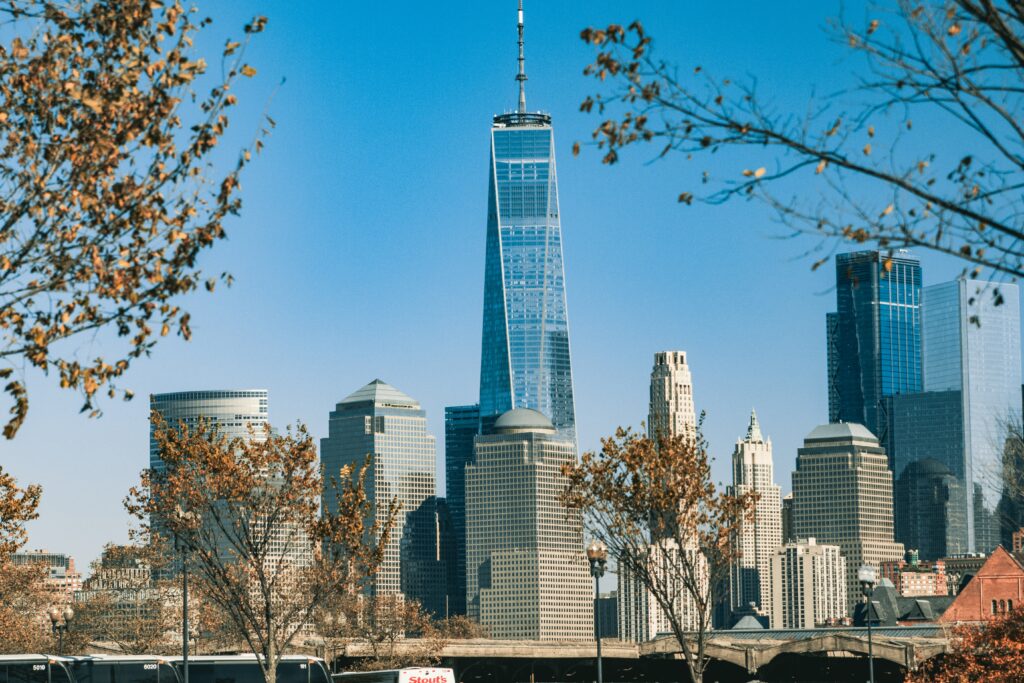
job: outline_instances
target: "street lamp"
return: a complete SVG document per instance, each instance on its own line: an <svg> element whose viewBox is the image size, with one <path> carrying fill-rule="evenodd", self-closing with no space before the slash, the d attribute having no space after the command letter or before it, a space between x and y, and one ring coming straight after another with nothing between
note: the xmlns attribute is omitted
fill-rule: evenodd
<svg viewBox="0 0 1024 683"><path fill-rule="evenodd" d="M188 543L180 533L175 535L175 544L181 555L182 587L182 683L189 683L189 635L190 631L189 620L188 558ZM189 530L194 529L198 523L199 515L190 510L186 512L179 504L175 511L179 524Z"/></svg>
<svg viewBox="0 0 1024 683"><path fill-rule="evenodd" d="M64 633L69 629L69 626L74 617L74 610L70 606L63 608L63 611L56 607L53 607L47 612L51 622L52 634L58 637L58 656L62 656L63 640Z"/></svg>
<svg viewBox="0 0 1024 683"><path fill-rule="evenodd" d="M606 546L595 539L587 547L586 552L590 565L590 571L594 579L594 602L595 634L597 649L597 683L603 683L601 648L601 630L599 600L599 580L604 575L607 562L608 551Z"/></svg>
<svg viewBox="0 0 1024 683"><path fill-rule="evenodd" d="M871 628L872 622L872 598L874 587L876 583L876 573L874 567L867 565L862 565L858 570L857 577L863 594L865 599L865 617L867 622L868 634L869 679L870 683L874 683L873 655L872 632Z"/></svg>

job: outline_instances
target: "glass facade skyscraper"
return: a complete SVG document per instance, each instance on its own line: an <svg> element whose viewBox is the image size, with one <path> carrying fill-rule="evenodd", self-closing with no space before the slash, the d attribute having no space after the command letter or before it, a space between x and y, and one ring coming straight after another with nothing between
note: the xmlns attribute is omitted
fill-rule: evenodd
<svg viewBox="0 0 1024 683"><path fill-rule="evenodd" d="M445 453L446 495L454 558L454 576L449 579L453 589L448 601L450 614L466 614L465 596L466 588L466 532L465 511L466 503L465 466L473 461L473 441L479 430L480 412L478 404L461 406L449 406L445 408Z"/></svg>
<svg viewBox="0 0 1024 683"><path fill-rule="evenodd" d="M379 380L375 380L340 401L330 415L328 437L321 440L321 460L326 477L336 477L344 465L362 466L368 455L372 455L372 465L366 480L367 495L376 507L383 509L394 499L401 508L384 550L383 563L374 578L373 592L378 595L402 595L438 612L445 599L436 593L444 586L444 564L437 552L437 505L435 491L435 439L427 430L426 414L417 401L395 388ZM336 503L329 490L325 492L324 506L331 510Z"/></svg>
<svg viewBox="0 0 1024 683"><path fill-rule="evenodd" d="M883 401L886 396L919 392L922 388L921 352L921 268L917 259L904 252L889 254L876 251L837 254L836 264L837 312L827 322L829 337L829 377L830 421L863 424L884 443L887 430Z"/></svg>
<svg viewBox="0 0 1024 683"><path fill-rule="evenodd" d="M924 389L928 392L958 392L961 400L963 444L961 471L966 485L968 551L989 552L999 543L997 508L1003 491L1002 469L1007 423L1019 423L1021 419L1021 380L1020 303L1018 286L961 278L954 281L925 288L923 294L923 347ZM957 469L950 467L953 474L958 475Z"/></svg>
<svg viewBox="0 0 1024 683"><path fill-rule="evenodd" d="M493 117L491 136L480 391L480 419L485 432L497 416L513 408L532 408L548 416L561 434L576 440L572 378L553 134L550 115L521 111Z"/></svg>

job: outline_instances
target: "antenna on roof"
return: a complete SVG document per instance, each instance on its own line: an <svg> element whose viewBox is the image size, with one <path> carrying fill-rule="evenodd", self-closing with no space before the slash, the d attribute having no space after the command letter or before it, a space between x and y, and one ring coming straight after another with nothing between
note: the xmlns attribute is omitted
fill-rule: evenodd
<svg viewBox="0 0 1024 683"><path fill-rule="evenodd" d="M518 7L518 46L519 50L518 61L518 72L516 79L519 84L519 98L518 113L526 113L525 84L527 77L525 71L524 42L524 17L522 0L519 0Z"/></svg>

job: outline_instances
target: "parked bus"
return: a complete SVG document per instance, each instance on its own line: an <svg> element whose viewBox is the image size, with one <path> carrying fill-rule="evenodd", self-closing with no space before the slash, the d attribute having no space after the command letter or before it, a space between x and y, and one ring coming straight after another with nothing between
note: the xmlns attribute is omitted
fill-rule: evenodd
<svg viewBox="0 0 1024 683"><path fill-rule="evenodd" d="M69 658L44 655L40 654L23 654L21 655L0 655L0 683L74 683L74 679L68 668Z"/></svg>
<svg viewBox="0 0 1024 683"><path fill-rule="evenodd" d="M70 657L68 665L70 669L75 683L181 683L177 673L168 659L164 657L143 655L90 655Z"/></svg>
<svg viewBox="0 0 1024 683"><path fill-rule="evenodd" d="M244 655L200 656L189 657L189 683L263 683L263 677L259 663L254 654ZM300 655L283 655L277 670L277 683L331 683L331 678L322 659ZM168 658L181 678L182 662L180 657ZM113 683L123 683L121 680Z"/></svg>
<svg viewBox="0 0 1024 683"><path fill-rule="evenodd" d="M453 670L449 668L406 668L408 669L367 672L350 672L333 674L334 683L455 683L455 678Z"/></svg>

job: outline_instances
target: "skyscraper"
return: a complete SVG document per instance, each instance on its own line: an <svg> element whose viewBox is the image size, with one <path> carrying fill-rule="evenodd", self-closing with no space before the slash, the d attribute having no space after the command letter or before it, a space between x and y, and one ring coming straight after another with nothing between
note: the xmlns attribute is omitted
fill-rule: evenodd
<svg viewBox="0 0 1024 683"><path fill-rule="evenodd" d="M889 395L921 392L921 268L917 259L904 252L891 254L875 251L840 254L836 256L837 312L827 317L829 376L830 422L850 422L864 425L884 443L887 437L887 427L882 401Z"/></svg>
<svg viewBox="0 0 1024 683"><path fill-rule="evenodd" d="M445 461L447 506L451 523L452 544L454 559L454 575L448 579L452 588L448 605L450 614L465 614L466 577L465 468L473 459L473 441L479 430L480 414L479 405L451 406L445 408Z"/></svg>
<svg viewBox="0 0 1024 683"><path fill-rule="evenodd" d="M572 377L553 133L550 114L526 111L523 48L523 12L519 9L519 106L515 112L494 116L492 124L486 250L479 409L484 432L497 416L513 408L534 408L549 417L560 433L576 441Z"/></svg>
<svg viewBox="0 0 1024 683"><path fill-rule="evenodd" d="M892 475L888 467L888 458L875 437L862 425L850 423L820 425L805 438L803 447L798 450L796 469L792 475L794 503L794 534L799 539L816 538L824 543L838 545L846 561L848 605L852 605L861 595L856 575L857 569L865 564L878 568L883 561L901 559L904 554L903 546L894 541Z"/></svg>
<svg viewBox="0 0 1024 683"><path fill-rule="evenodd" d="M374 579L373 592L378 595L398 595L417 600L425 606L443 604L443 599L434 593L445 582L436 575L443 567L435 553L437 528L435 488L435 439L427 430L426 414L418 402L402 392L378 379L371 382L339 402L329 416L329 436L321 440L321 460L326 477L336 477L344 465L362 466L368 455L372 455L372 465L366 480L366 487L376 509L386 509L393 499L402 506L384 550L384 560ZM324 497L325 508L333 510L336 503L331 491L327 490Z"/></svg>
<svg viewBox="0 0 1024 683"><path fill-rule="evenodd" d="M733 472L733 484L729 489L729 494L738 496L753 492L759 493L752 520L743 520L736 541L740 554L730 569L730 601L733 612L747 609L752 604L769 615L772 608L771 562L776 551L782 544L781 490L774 482L771 440L763 438L756 414L753 410L745 438L737 441L732 458Z"/></svg>
<svg viewBox="0 0 1024 683"><path fill-rule="evenodd" d="M696 437L696 421L691 374L684 351L665 351L656 353L650 379L650 397L648 421L648 433L651 438L677 436Z"/></svg>
<svg viewBox="0 0 1024 683"><path fill-rule="evenodd" d="M494 638L586 640L593 637L592 585L583 546L582 518L578 511L568 512L559 499L567 481L560 468L575 459L575 443L567 436L557 433L550 419L533 409L514 409L498 417L490 433L476 437L474 461L466 466L467 591L468 615L478 620Z"/></svg>
<svg viewBox="0 0 1024 683"><path fill-rule="evenodd" d="M959 391L962 406L963 464L948 465L955 476L962 472L966 488L968 545L971 552L990 552L1000 542L996 508L1003 492L1002 467L1008 425L1021 422L1021 376L1020 299L1017 285L960 278L954 281L928 287L923 292L923 348L924 390L928 392Z"/></svg>

